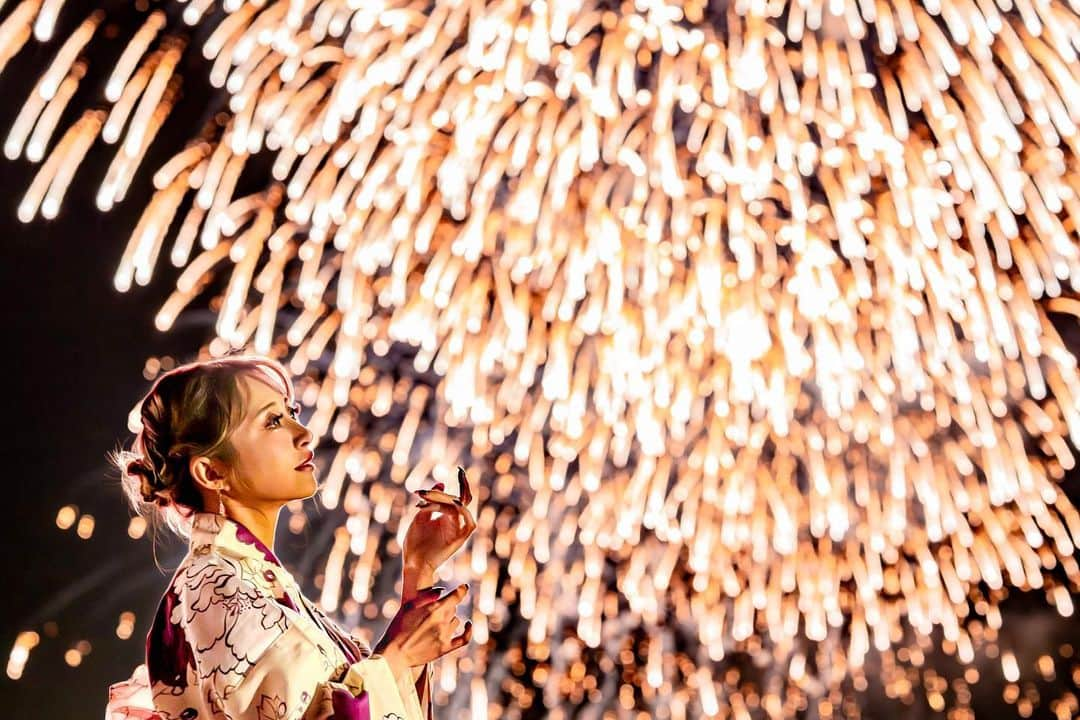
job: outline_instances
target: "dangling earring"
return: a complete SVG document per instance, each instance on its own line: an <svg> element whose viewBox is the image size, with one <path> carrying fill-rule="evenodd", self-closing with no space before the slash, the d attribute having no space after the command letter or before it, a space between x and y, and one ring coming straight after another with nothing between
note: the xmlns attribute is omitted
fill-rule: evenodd
<svg viewBox="0 0 1080 720"><path fill-rule="evenodd" d="M220 489L218 489L219 503L219 513L222 517L226 517L226 512L222 497L222 493Z"/></svg>

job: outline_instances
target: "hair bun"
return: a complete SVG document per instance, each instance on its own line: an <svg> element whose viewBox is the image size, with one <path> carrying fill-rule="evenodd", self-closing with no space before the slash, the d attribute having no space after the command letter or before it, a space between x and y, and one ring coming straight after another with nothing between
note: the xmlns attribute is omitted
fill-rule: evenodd
<svg viewBox="0 0 1080 720"><path fill-rule="evenodd" d="M153 480L156 474L148 462L140 457L129 461L126 467L126 471L128 475L136 475Z"/></svg>
<svg viewBox="0 0 1080 720"><path fill-rule="evenodd" d="M140 493L145 502L161 505L167 504L168 500L162 497L160 491L156 486L158 477L152 466L144 459L139 458L129 461L126 467L126 471L129 476L138 477Z"/></svg>

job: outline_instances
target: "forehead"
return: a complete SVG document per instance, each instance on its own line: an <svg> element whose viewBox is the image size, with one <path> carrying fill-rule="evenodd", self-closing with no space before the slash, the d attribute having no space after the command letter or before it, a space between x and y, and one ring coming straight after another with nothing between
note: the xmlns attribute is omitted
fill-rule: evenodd
<svg viewBox="0 0 1080 720"><path fill-rule="evenodd" d="M287 398L286 389L278 378L273 377L267 372L256 369L242 374L238 379L238 384L241 394L244 399L244 410L246 416L251 416L256 414L269 403L277 403Z"/></svg>

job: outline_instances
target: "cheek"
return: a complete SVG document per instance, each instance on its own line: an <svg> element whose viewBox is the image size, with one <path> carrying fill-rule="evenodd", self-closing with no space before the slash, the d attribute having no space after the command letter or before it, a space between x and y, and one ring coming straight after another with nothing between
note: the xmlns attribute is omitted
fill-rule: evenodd
<svg viewBox="0 0 1080 720"><path fill-rule="evenodd" d="M266 490L281 483L281 479L288 471L287 444L270 432L255 434L244 446L238 458L238 467L243 483L253 495L265 494Z"/></svg>

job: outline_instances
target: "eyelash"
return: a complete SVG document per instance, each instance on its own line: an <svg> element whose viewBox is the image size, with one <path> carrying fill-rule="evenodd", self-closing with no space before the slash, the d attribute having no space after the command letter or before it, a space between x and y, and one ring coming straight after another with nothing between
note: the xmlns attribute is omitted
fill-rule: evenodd
<svg viewBox="0 0 1080 720"><path fill-rule="evenodd" d="M290 411L290 415L294 420L298 419L300 408L299 403L295 403L289 407ZM277 414L272 416L268 425L269 428L276 427L283 417L283 414Z"/></svg>

